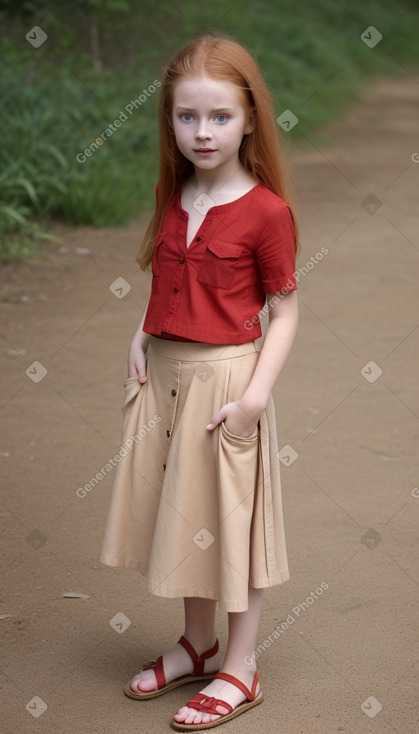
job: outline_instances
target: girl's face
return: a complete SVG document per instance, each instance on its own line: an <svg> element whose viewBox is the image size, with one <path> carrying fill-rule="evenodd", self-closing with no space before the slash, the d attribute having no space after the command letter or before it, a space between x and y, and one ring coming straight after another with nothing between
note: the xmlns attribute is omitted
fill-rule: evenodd
<svg viewBox="0 0 419 734"><path fill-rule="evenodd" d="M228 169L230 163L238 164L238 152L244 135L250 133L253 129L252 118L244 108L241 93L235 84L225 81L214 79L204 75L197 77L184 77L175 84L172 117L176 142L181 153L199 169L210 171L222 168Z"/></svg>

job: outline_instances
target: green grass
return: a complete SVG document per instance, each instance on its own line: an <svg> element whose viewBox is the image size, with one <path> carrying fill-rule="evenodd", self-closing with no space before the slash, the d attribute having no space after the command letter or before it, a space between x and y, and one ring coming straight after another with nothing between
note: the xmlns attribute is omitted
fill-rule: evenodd
<svg viewBox="0 0 419 734"><path fill-rule="evenodd" d="M35 2L37 13L4 18L7 35L0 39L0 95L2 102L0 161L0 262L27 256L30 241L37 250L32 236L34 223L58 218L72 225L112 226L125 224L143 209L153 206L158 159L156 119L158 91L131 113L94 153L80 163L80 156L126 109L127 104L161 76L162 64L181 46L204 30L222 31L236 38L252 51L275 98L275 114L290 108L300 121L288 136L307 137L324 122L342 115L370 76L378 74L405 74L405 67L418 68L419 54L416 31L419 13L413 0L404 3L398 0L337 1L327 0L273 3L267 0L228 3L224 0L196 4L195 0L130 2L135 11L129 15L111 14L100 22L100 39L104 71L100 76L93 72L86 23L82 15L73 14L68 3ZM24 39L28 29L38 24L49 34L46 42L36 50ZM368 48L359 37L372 24L384 35L375 48Z"/></svg>
<svg viewBox="0 0 419 734"><path fill-rule="evenodd" d="M6 264L20 260L33 259L50 259L40 243L44 242L56 242L57 238L53 235L49 233L41 231L38 225L34 222L30 222L24 227L22 227L20 232L14 233L0 234L0 263Z"/></svg>
<svg viewBox="0 0 419 734"><path fill-rule="evenodd" d="M15 239L9 235L9 236L0 241L0 263L5 264L22 260L37 258L46 259L45 252L29 238L21 237Z"/></svg>

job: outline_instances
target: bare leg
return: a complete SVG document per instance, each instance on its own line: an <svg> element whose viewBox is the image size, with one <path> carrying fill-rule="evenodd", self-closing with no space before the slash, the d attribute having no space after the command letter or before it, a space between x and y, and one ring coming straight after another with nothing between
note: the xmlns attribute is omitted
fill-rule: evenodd
<svg viewBox="0 0 419 734"><path fill-rule="evenodd" d="M245 663L244 659L248 656L252 656L256 646L260 615L263 599L263 589L258 589L249 588L249 592L248 611L240 613L229 613L228 617L229 629L228 643L224 660L222 670L240 678L240 673L247 674L251 674L247 676L251 684L256 666L254 660L251 666ZM246 680L242 681L247 685Z"/></svg>
<svg viewBox="0 0 419 734"><path fill-rule="evenodd" d="M216 638L215 629L215 615L217 602L214 600L192 597L184 598L185 618L185 630L184 635L196 650L199 655L212 647L215 643Z"/></svg>
<svg viewBox="0 0 419 734"><path fill-rule="evenodd" d="M184 635L199 655L213 647L216 639L215 624L216 601L208 599L190 597L184 599L185 617L185 628ZM163 667L167 683L177 677L193 672L193 665L190 657L182 646L176 643L173 647L163 654ZM150 669L142 672L135 676L130 683L132 690L146 692L156 690L157 686L154 671ZM206 672L216 672L219 668L221 654L217 654L206 660L204 670Z"/></svg>
<svg viewBox="0 0 419 734"><path fill-rule="evenodd" d="M251 665L246 664L255 649L261 608L263 599L263 590L249 588L248 611L228 614L229 633L228 642L225 658L221 670L238 678L250 689L252 684L256 665L254 658ZM245 699L244 694L233 685L222 680L214 680L200 692L224 700L235 707ZM184 706L174 716L175 722L191 724L206 723L218 719L216 715L205 714ZM228 712L225 708L219 707L220 716Z"/></svg>

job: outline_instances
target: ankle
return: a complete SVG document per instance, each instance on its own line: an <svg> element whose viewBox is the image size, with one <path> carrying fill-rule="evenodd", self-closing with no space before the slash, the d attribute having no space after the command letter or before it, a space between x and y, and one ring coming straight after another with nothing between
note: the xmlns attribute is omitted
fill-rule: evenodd
<svg viewBox="0 0 419 734"><path fill-rule="evenodd" d="M246 662L246 658L238 660L229 660L226 658L223 662L221 670L224 672L239 678L245 678L248 680L253 680L257 668L255 660L250 661Z"/></svg>
<svg viewBox="0 0 419 734"><path fill-rule="evenodd" d="M200 632L192 631L185 629L184 636L186 639L192 646L195 650L198 656L199 656L211 649L215 646L217 638L214 630L209 633L204 631Z"/></svg>

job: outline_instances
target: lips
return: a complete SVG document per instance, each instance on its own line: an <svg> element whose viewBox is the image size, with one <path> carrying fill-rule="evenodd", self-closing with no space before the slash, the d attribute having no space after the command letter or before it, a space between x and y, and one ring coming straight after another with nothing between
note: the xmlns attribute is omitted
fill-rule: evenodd
<svg viewBox="0 0 419 734"><path fill-rule="evenodd" d="M208 152L215 152L215 149L201 148L199 149L194 149L194 152L200 152L204 153Z"/></svg>

